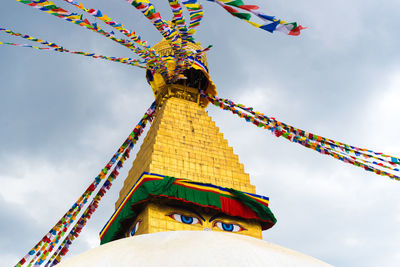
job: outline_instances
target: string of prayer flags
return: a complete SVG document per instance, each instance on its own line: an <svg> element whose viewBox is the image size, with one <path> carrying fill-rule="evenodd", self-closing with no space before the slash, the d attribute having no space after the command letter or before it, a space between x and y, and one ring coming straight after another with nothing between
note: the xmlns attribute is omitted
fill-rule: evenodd
<svg viewBox="0 0 400 267"><path fill-rule="evenodd" d="M400 181L399 171L400 159L395 157L365 149L352 146L304 131L278 121L274 118L265 116L264 114L256 111L241 104L236 104L231 100L219 98L215 96L201 92L202 97L206 98L216 106L222 109L231 111L232 113L261 128L267 129L277 137L283 137L291 142L299 144L303 146L314 150L322 154L331 156L342 161L375 173L379 175L386 176L392 179Z"/></svg>
<svg viewBox="0 0 400 267"><path fill-rule="evenodd" d="M192 36L196 31L195 28L199 26L204 14L202 5L197 2L199 1L195 0L184 0L183 3L187 10L188 10L190 18L189 27L187 28L191 29L189 31Z"/></svg>
<svg viewBox="0 0 400 267"><path fill-rule="evenodd" d="M188 30L186 26L185 18L183 15L182 7L181 6L179 2L179 0L168 0L171 10L173 14L173 23L175 23L182 37L182 40L186 40L189 38L188 35Z"/></svg>
<svg viewBox="0 0 400 267"><path fill-rule="evenodd" d="M148 45L147 41L142 40L140 36L135 33L137 32L133 31L127 30L124 25L111 19L109 16L101 12L100 10L92 9L85 8L82 3L77 2L73 0L62 0L66 2L67 2L80 9L88 13L102 21L108 25L114 28L134 41L138 44L153 52L155 52L154 51L151 46Z"/></svg>
<svg viewBox="0 0 400 267"><path fill-rule="evenodd" d="M31 259L28 266L35 265L41 265L53 251L55 246L66 234L68 237L70 232L75 229L70 238L64 243L64 247L57 251L64 256L68 250L68 246L65 250L66 243L69 246L72 241L72 236L77 237L80 231L97 207L98 203L105 192L104 187L108 190L111 185L111 182L119 175L118 170L122 167L124 162L129 155L129 152L137 141L146 126L147 122L151 122L156 112L156 105L153 103L133 130L128 137L109 161L99 174L79 198L57 223L16 265L18 267L22 266L28 262ZM90 204L79 218L77 216L88 201L91 195L103 179L105 182L95 197L96 199ZM77 220L79 226L73 228L68 233L68 229L75 220ZM108 172L115 164L114 168L107 179L105 179ZM83 220L83 222L81 218L87 218Z"/></svg>
<svg viewBox="0 0 400 267"><path fill-rule="evenodd" d="M136 137L132 139L127 148L122 155L120 159L107 179L103 184L101 188L93 199L80 218L59 247L49 260L47 265L51 266L55 265L60 262L62 257L65 256L68 251L69 246L73 243L71 242L78 237L82 229L90 218L97 208L102 198L111 187L113 181L115 180L119 173L118 171L122 168L125 161L129 156L131 149L133 148L146 125L147 121L151 122L156 109L155 108L155 104L153 103L144 116L138 124L142 127L134 129L141 129L137 133Z"/></svg>
<svg viewBox="0 0 400 267"><path fill-rule="evenodd" d="M378 160L389 164L388 166L381 166L379 163L375 164L385 168L394 169L392 170L398 171L398 169L392 166L400 165L400 160L397 158L370 150L348 145L334 140L330 139L311 133L305 131L275 120L274 118L265 116L266 115L256 112L254 112L252 108L248 108L241 104L237 104L238 107L243 110L254 115L258 119L262 120L268 123L275 124L282 128L286 131L297 135L301 138L307 138L313 141L317 142L322 143L326 146L329 146L330 149L334 149L342 153L349 153L355 156L361 156L366 159ZM234 103L232 101L225 99L219 99L230 105Z"/></svg>
<svg viewBox="0 0 400 267"><path fill-rule="evenodd" d="M46 13L50 14L67 21L86 28L90 30L98 33L104 36L109 39L114 41L126 47L143 58L146 58L146 54L144 50L135 46L130 40L117 38L111 33L105 31L96 24L98 23L92 23L88 20L83 18L82 14L72 13L55 5L52 1L34 0L15 0L32 7L40 10Z"/></svg>
<svg viewBox="0 0 400 267"><path fill-rule="evenodd" d="M146 68L145 61L142 61L134 59L128 58L110 57L99 54L79 51L72 51L67 49L52 42L45 41L25 34L17 33L5 28L0 28L0 32L4 32L10 35L14 36L18 36L25 39L36 42L49 47L42 47L34 46L26 44L20 44L8 42L0 42L0 44L14 46L30 48L40 50L63 52L73 54L81 55L94 58L98 58L106 60L125 64L135 66L142 68Z"/></svg>
<svg viewBox="0 0 400 267"><path fill-rule="evenodd" d="M187 42L194 42L193 35L195 31L194 29L198 24L202 17L202 6L193 0L183 2L183 3L191 15L191 19L189 25L189 30L187 26L186 28L185 19L182 14L182 9L179 0L168 0L170 6L174 17L172 23L167 23L156 10L153 4L148 0L125 0L130 4L143 13L148 20L150 20L155 27L168 42L174 52L173 56L168 54L168 58L163 58L164 61L169 61L164 65L174 66L173 70L169 69L166 71L160 71L167 82L173 82L181 78L181 75L183 71L191 66L191 61L188 59L192 56L193 52L187 49ZM173 65L170 61L174 61Z"/></svg>
<svg viewBox="0 0 400 267"><path fill-rule="evenodd" d="M219 5L232 15L247 22L255 27L262 29L271 33L278 31L290 35L296 36L300 35L300 31L307 28L299 25L295 22L289 23L283 20L277 19L276 20L275 16L268 15L262 12L256 10L260 8L256 5L245 5L243 0L206 0L212 2L213 2ZM259 24L255 22L251 21L252 14L264 21L264 24ZM243 12L236 9L234 7L247 11L248 12Z"/></svg>
<svg viewBox="0 0 400 267"><path fill-rule="evenodd" d="M49 51L64 52L74 54L81 55L94 58L98 58L115 62L117 62L142 68L146 69L147 68L145 65L141 65L141 62L137 60L129 58L125 58L111 57L105 56L98 54L79 51L70 51L66 49L51 48L45 47L39 47L26 44L20 44L16 43L4 42L0 41L1 46L2 45L6 45L22 47L30 48L35 49L42 51L45 50L45 51Z"/></svg>
<svg viewBox="0 0 400 267"><path fill-rule="evenodd" d="M172 47L174 51L174 58L173 60L175 64L173 65L175 66L173 71L167 73L170 78L175 79L174 74L179 74L183 72L185 67L189 65L188 62L188 56L187 45L188 41L192 41L194 40L191 34L190 35L186 26L185 19L183 16L182 8L178 0L168 0L171 10L173 14L173 20L171 21L172 27L177 29L181 42L177 45L172 43Z"/></svg>
<svg viewBox="0 0 400 267"><path fill-rule="evenodd" d="M79 3L73 0L62 0L82 10L98 19L117 30L132 40L137 44L144 48L137 47L136 50L139 51L139 54L143 55L143 58L152 63L160 60L155 53L153 48L147 44L147 42L142 40L140 36L133 31L127 30L123 24L113 21L108 15L104 14L99 10L85 8L82 3Z"/></svg>
<svg viewBox="0 0 400 267"><path fill-rule="evenodd" d="M122 168L125 161L129 156L131 150L136 142L136 141L130 143L128 147L124 152L118 163L114 168L107 180L103 184L101 188L86 209L81 217L76 223L75 225L64 240L57 249L48 262L49 266L53 266L57 264L61 261L61 258L67 254L69 247L72 243L72 241L78 237L81 231L96 210L102 198L111 187L113 181L118 174L118 170Z"/></svg>
<svg viewBox="0 0 400 267"><path fill-rule="evenodd" d="M130 4L143 13L148 20L150 20L155 27L168 42L174 52L173 60L174 62L174 69L162 72L161 73L167 82L172 82L181 78L180 74L189 66L188 56L192 53L186 49L187 41L193 41L191 36L187 30L185 25L183 25L183 19L180 18L181 14L181 8L179 2L175 1L169 1L173 14L178 20L179 25L174 21L169 24L164 20L163 20L159 12L157 12L153 4L148 0L125 0Z"/></svg>
<svg viewBox="0 0 400 267"><path fill-rule="evenodd" d="M156 12L156 10L153 4L148 0L126 0L126 1L144 14L146 18L150 20L156 28L163 36L165 38L169 41L171 42L175 42L178 38L178 33L172 28L170 28L166 21L163 20L159 12Z"/></svg>

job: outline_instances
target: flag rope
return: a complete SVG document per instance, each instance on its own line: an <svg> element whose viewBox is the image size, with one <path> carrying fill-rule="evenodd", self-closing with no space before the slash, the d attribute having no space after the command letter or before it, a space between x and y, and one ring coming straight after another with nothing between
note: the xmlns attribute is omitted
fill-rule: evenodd
<svg viewBox="0 0 400 267"><path fill-rule="evenodd" d="M214 105L222 109L231 111L234 114L259 127L269 130L277 137L283 137L291 142L299 144L303 146L314 150L322 154L328 155L342 161L375 173L379 175L386 176L392 179L400 181L399 171L400 159L395 157L365 149L352 146L339 142L314 134L305 131L286 124L276 120L275 118L266 116L262 113L256 111L241 104L237 104L230 100L211 95L201 91L201 96L206 98ZM387 172L382 169L388 169L391 172Z"/></svg>
<svg viewBox="0 0 400 267"><path fill-rule="evenodd" d="M40 51L51 51L62 52L79 55L90 57L97 59L99 58L110 61L138 67L141 68L147 68L144 64L145 62L140 60L129 58L112 57L106 56L100 54L78 51L72 51L56 44L52 42L50 42L37 38L31 36L26 34L17 33L11 30L3 28L0 28L0 32L4 32L12 36L17 36L33 42L35 42L46 46L48 47L42 47L34 46L27 44L21 44L9 42L4 42L0 41L0 44L21 47L36 49Z"/></svg>
<svg viewBox="0 0 400 267"><path fill-rule="evenodd" d="M38 266L42 264L52 252L56 244L67 234L66 242L62 242L61 246L55 252L59 254L54 258L57 260L57 256L64 256L68 250L68 248L73 239L77 237L84 226L97 207L99 202L111 185L113 180L119 175L118 170L122 167L125 160L129 155L130 151L142 133L147 123L152 121L156 111L155 101L147 111L128 137L90 185L79 198L58 222L15 266L19 267L24 265L32 256L32 259L27 266ZM102 180L106 180L103 185L81 216L77 221L78 223L74 226L72 230L68 232L70 225L75 221L77 216L88 201L90 197ZM106 179L107 172L115 165L114 169ZM50 258L54 261L53 257Z"/></svg>

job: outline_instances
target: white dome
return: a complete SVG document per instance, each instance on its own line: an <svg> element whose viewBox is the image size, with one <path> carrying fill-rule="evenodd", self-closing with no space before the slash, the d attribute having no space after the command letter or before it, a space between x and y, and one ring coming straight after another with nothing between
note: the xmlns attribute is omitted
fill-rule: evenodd
<svg viewBox="0 0 400 267"><path fill-rule="evenodd" d="M242 235L209 231L173 231L151 234L146 234L122 239L97 247L70 259L66 260L58 265L59 267L82 266L86 267L95 266L116 266L120 267L127 266L131 267L162 266L170 267L185 266L238 266L242 267L247 266L290 267L297 267L332 266L319 260L292 250L281 247L268 242Z"/></svg>

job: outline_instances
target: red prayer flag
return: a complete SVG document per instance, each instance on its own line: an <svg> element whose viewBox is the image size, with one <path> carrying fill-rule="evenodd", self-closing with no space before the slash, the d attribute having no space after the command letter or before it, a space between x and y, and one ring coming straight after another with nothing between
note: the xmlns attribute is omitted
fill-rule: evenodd
<svg viewBox="0 0 400 267"><path fill-rule="evenodd" d="M299 36L302 29L303 30L308 28L306 27L302 27L300 24L299 26L291 30L288 34L289 35L295 36Z"/></svg>
<svg viewBox="0 0 400 267"><path fill-rule="evenodd" d="M259 7L255 5L243 5L239 6L240 8L245 10L250 11L259 9Z"/></svg>

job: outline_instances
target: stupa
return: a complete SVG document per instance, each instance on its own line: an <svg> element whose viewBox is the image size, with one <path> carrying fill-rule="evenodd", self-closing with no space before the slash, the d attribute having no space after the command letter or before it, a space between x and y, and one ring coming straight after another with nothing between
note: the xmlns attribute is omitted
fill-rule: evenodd
<svg viewBox="0 0 400 267"><path fill-rule="evenodd" d="M302 130L267 116L248 107L216 96L216 88L209 75L205 53L212 45L204 49L196 42L193 36L203 16L203 6L196 0L168 0L173 16L173 22L164 21L149 0L126 0L129 4L141 12L165 39L152 47L137 34L98 10L84 7L82 3L70 0L64 2L95 18L96 22L91 22L82 15L56 6L52 1L36 0L16 0L26 5L97 33L127 48L140 58L106 56L91 52L75 51L45 40L3 28L1 32L37 43L40 47L24 44L0 41L0 45L7 45L74 54L110 61L146 69L146 78L153 91L155 100L127 138L80 196L59 220L15 266L55 266L66 255L73 240L77 238L97 208L101 199L110 188L148 122L155 120L139 151L115 205L115 211L100 233L101 246L63 263L66 266L174 266L178 265L215 266L327 266L323 262L290 250L262 241L262 231L273 227L277 220L269 208L269 198L258 194L238 158L205 110L209 101L220 108L231 112L258 127L271 132L276 136L376 174L400 181L400 158L349 145ZM305 28L295 22L288 22L262 12L257 5L247 5L241 0L209 0L235 17L245 21L255 27L271 33L277 31L295 37ZM97 24L97 19L111 27L112 31L105 31ZM189 15L187 25L182 6ZM253 21L252 17L260 19L260 23Z"/></svg>
<svg viewBox="0 0 400 267"><path fill-rule="evenodd" d="M153 90L158 110L152 125L148 132L128 174L115 205L115 211L100 233L101 246L61 263L61 266L241 266L293 266L330 266L314 258L262 241L262 230L267 230L275 224L276 220L268 205L270 199L256 194L256 189L234 151L205 110L209 102L201 96L200 91L216 95L216 88L209 75L206 57L204 53L192 66L183 72L184 77L173 82L166 82L159 73L147 70L146 77ZM165 39L154 46L155 51L164 58L167 69L173 71L177 66L173 59L174 51ZM187 49L200 50L199 44L189 43Z"/></svg>

